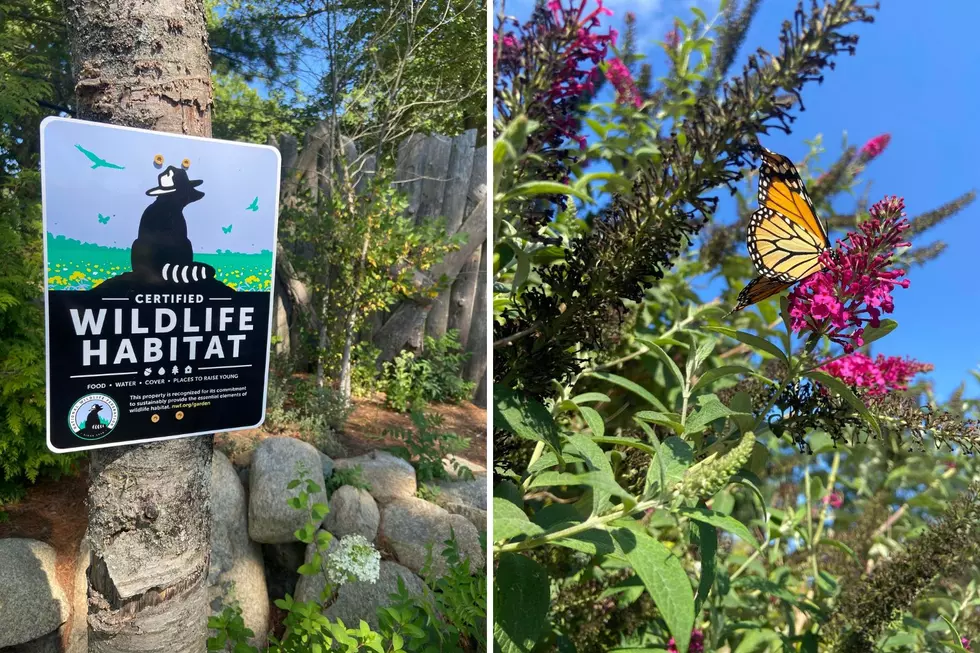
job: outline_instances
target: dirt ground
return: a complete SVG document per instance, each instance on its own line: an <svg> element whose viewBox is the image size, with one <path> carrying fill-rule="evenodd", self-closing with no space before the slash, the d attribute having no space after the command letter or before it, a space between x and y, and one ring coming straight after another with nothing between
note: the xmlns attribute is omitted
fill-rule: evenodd
<svg viewBox="0 0 980 653"><path fill-rule="evenodd" d="M72 597L74 572L79 545L87 527L87 511L88 463L83 459L78 475L52 479L44 479L28 489L26 497L17 504L3 507L8 517L0 523L0 538L21 537L39 540L49 544L57 551L57 576L68 597ZM383 394L367 398L355 398L355 407L339 440L349 457L391 445L395 442L380 435L386 430L396 426L409 427L411 423L408 415L394 412L385 408ZM444 418L443 429L471 439L470 446L460 457L486 466L486 411L468 402L459 405L435 404L427 408L428 413L436 413ZM258 429L217 434L215 438L215 446L226 452L237 466L247 465L256 442L272 435ZM300 433L287 431L279 434L300 437Z"/></svg>
<svg viewBox="0 0 980 653"><path fill-rule="evenodd" d="M337 438L344 451L343 455L326 452L335 457L352 457L396 444L396 440L382 436L386 430L396 427L412 427L409 415L389 410L384 406L384 394L378 393L370 397L354 397L353 402L355 407L348 419L343 432L337 434ZM425 410L426 414L436 413L444 419L441 430L470 438L470 447L458 456L487 467L486 429L487 425L487 411L469 402L457 404L429 404ZM249 464L252 452L259 441L271 437L287 436L304 439L304 434L292 429L286 429L274 434L260 428L216 434L215 446L226 454L236 467L244 467Z"/></svg>

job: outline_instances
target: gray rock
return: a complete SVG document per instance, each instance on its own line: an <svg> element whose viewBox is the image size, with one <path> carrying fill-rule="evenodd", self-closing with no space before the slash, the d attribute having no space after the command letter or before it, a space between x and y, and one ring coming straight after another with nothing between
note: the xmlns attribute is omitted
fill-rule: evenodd
<svg viewBox="0 0 980 653"><path fill-rule="evenodd" d="M334 460L322 452L319 452L320 460L321 460L323 477L325 480L330 478L332 476L334 468Z"/></svg>
<svg viewBox="0 0 980 653"><path fill-rule="evenodd" d="M460 503L484 510L488 509L486 477L478 477L474 480L437 480L432 483L438 490L435 500L441 505L445 503Z"/></svg>
<svg viewBox="0 0 980 653"><path fill-rule="evenodd" d="M380 573L376 583L358 582L348 583L340 587L334 603L323 613L332 620L340 619L347 627L357 627L361 620L367 622L373 630L379 628L377 613L378 608L391 605L390 594L398 592L398 578L402 578L409 594L422 594L423 586L421 579L403 566L393 562L383 560L380 564Z"/></svg>
<svg viewBox="0 0 980 653"><path fill-rule="evenodd" d="M56 577L56 551L47 544L32 539L10 538L0 540L0 647L21 644L37 639L58 629L69 617L71 608L68 600Z"/></svg>
<svg viewBox="0 0 980 653"><path fill-rule="evenodd" d="M360 466L362 471L362 478L370 487L370 492L377 502L382 504L399 499L413 497L417 490L416 474L414 468L406 461L387 452L381 451L373 451L367 454L352 458L334 460L336 470L347 469Z"/></svg>
<svg viewBox="0 0 980 653"><path fill-rule="evenodd" d="M249 490L249 469L246 467L239 470L238 475L239 478L246 495L247 497Z"/></svg>
<svg viewBox="0 0 980 653"><path fill-rule="evenodd" d="M486 468L481 464L471 460L458 457L452 454L443 457L442 464L444 469L452 480L458 480L459 476L457 472L457 465L463 466L469 469L475 477L485 477L487 473Z"/></svg>
<svg viewBox="0 0 980 653"><path fill-rule="evenodd" d="M0 653L62 653L60 632L56 630L37 639L17 645L0 649Z"/></svg>
<svg viewBox="0 0 980 653"><path fill-rule="evenodd" d="M212 464L212 549L208 583L212 615L220 614L224 607L239 603L245 625L255 633L250 645L263 649L267 640L270 608L261 546L250 540L247 523L247 503L245 491L230 461L220 451L215 451Z"/></svg>
<svg viewBox="0 0 980 653"><path fill-rule="evenodd" d="M294 598L299 601L308 602L306 601L320 600L320 594L324 591L326 584L326 580L322 573L311 575L300 575L296 585ZM316 541L306 546L305 555L303 563L308 564L313 560L316 549ZM338 537L333 537L322 556L328 555L338 544ZM328 532L322 528L318 533Z"/></svg>
<svg viewBox="0 0 980 653"><path fill-rule="evenodd" d="M326 496L322 489L322 480L317 479L322 466L318 451L310 444L289 437L279 437L262 440L254 451L250 473L249 513L248 520L249 537L256 542L275 544L296 541L294 532L303 526L308 518L307 511L294 509L286 503L289 498L298 494L299 488L290 491L287 486L293 480L299 477L301 468L321 486L321 491L311 498L312 503L326 503Z"/></svg>
<svg viewBox="0 0 980 653"><path fill-rule="evenodd" d="M334 492L330 499L330 511L325 517L323 524L324 528L339 538L354 534L359 534L372 543L377 537L380 520L380 513L376 502L369 492L345 485Z"/></svg>
<svg viewBox="0 0 980 653"><path fill-rule="evenodd" d="M479 531L464 517L451 514L438 505L414 497L394 501L383 507L379 537L379 542L394 553L399 563L418 573L425 563L428 545L432 544L433 572L436 576L444 575L447 564L441 554L445 541L450 538L451 532L455 532L461 555L470 558L470 570L477 571L485 566L485 556L481 547Z"/></svg>
<svg viewBox="0 0 980 653"><path fill-rule="evenodd" d="M450 502L442 502L438 501L436 502L450 513L455 515L459 515L467 519L478 531L487 532L488 514L487 510L476 508L466 504Z"/></svg>

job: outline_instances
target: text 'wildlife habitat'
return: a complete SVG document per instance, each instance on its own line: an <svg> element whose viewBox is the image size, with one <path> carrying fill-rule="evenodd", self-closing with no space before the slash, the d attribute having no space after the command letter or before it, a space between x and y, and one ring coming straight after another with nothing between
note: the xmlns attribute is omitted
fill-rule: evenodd
<svg viewBox="0 0 980 653"><path fill-rule="evenodd" d="M279 179L279 155L273 148L124 128L53 117L42 124L42 181L45 236L48 391L48 444L53 451L70 451L179 437L256 426L263 421L267 378Z"/></svg>

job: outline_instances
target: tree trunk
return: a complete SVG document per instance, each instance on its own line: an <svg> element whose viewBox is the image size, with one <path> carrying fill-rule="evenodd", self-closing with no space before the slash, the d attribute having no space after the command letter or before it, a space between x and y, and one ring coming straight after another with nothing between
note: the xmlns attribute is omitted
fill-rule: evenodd
<svg viewBox="0 0 980 653"><path fill-rule="evenodd" d="M90 473L88 541L92 549L89 576L89 650L100 653L162 652L199 653L206 649L208 606L206 581L209 564L211 519L210 484L213 438L208 436L93 451ZM66 0L67 19L79 118L203 137L211 136L211 103L210 68L203 0Z"/></svg>
<svg viewBox="0 0 980 653"><path fill-rule="evenodd" d="M441 214L446 219L446 234L453 234L458 230L465 215L466 202L472 173L476 138L476 130L470 130L453 138L451 144L451 151L448 166L448 180L445 185ZM447 286L439 293L427 317L425 334L437 339L447 332L449 315L451 311L451 287Z"/></svg>
<svg viewBox="0 0 980 653"><path fill-rule="evenodd" d="M448 331L454 329L458 331L462 350L466 350L469 340L469 333L478 281L480 274L481 252L475 252L460 271L452 286L450 297L447 325ZM486 343L473 343L475 347L482 347Z"/></svg>
<svg viewBox="0 0 980 653"><path fill-rule="evenodd" d="M441 262L424 272L416 270L412 284L419 292L414 299L403 302L392 314L385 324L374 334L374 343L380 350L379 361L392 360L406 343L419 341L422 329L432 305L432 299L426 297L422 290L432 287L443 275L450 280L454 280L466 262L485 241L487 236L486 198L484 193L483 200L473 209L458 232L467 236L467 240L460 249L447 255Z"/></svg>
<svg viewBox="0 0 980 653"><path fill-rule="evenodd" d="M477 383L477 387L474 397L474 403L482 407L486 407L486 386L485 379L487 368L487 322L488 318L487 257L487 242L485 241L482 248L477 288L468 340L472 344L471 355L466 364L463 375L466 380Z"/></svg>

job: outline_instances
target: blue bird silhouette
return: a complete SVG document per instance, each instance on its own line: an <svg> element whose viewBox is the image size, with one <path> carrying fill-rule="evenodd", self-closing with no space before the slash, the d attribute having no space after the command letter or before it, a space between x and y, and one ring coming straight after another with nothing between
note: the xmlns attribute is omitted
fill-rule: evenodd
<svg viewBox="0 0 980 653"><path fill-rule="evenodd" d="M257 212L259 208L258 205L258 199L260 199L256 196L252 202L246 209L255 212Z"/></svg>
<svg viewBox="0 0 980 653"><path fill-rule="evenodd" d="M125 169L124 166L110 163L84 148L80 145L76 144L75 147L86 156L89 160L93 162L92 169L96 169L102 167L121 170Z"/></svg>

